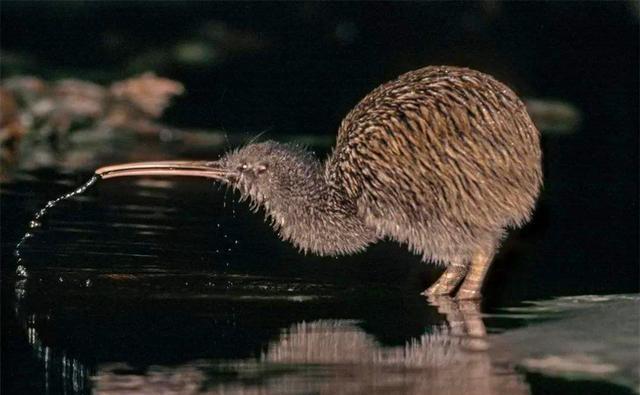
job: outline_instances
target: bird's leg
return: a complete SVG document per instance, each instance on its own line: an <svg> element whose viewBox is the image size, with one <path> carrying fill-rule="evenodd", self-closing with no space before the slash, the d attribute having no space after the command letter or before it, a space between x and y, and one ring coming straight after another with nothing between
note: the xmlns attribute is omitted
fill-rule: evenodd
<svg viewBox="0 0 640 395"><path fill-rule="evenodd" d="M473 256L470 267L459 290L456 295L456 298L460 300L467 299L477 299L481 298L481 288L493 258L493 254L488 254L484 252L479 252Z"/></svg>
<svg viewBox="0 0 640 395"><path fill-rule="evenodd" d="M455 262L449 265L446 270L435 283L425 290L422 294L426 296L443 295L450 295L458 284L460 283L465 276L468 270L467 264L466 265Z"/></svg>

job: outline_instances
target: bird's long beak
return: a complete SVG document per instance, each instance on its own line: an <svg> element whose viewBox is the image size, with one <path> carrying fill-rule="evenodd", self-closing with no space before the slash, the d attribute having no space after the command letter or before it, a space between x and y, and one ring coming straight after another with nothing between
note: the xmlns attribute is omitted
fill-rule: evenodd
<svg viewBox="0 0 640 395"><path fill-rule="evenodd" d="M211 178L218 180L225 180L232 174L222 167L219 161L151 161L149 162L138 162L107 166L97 169L95 173L104 179L117 177L134 176L191 176Z"/></svg>

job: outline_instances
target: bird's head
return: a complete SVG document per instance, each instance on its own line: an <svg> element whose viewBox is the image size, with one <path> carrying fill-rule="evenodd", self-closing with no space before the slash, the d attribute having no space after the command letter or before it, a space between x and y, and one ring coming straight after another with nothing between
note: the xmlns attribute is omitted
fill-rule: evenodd
<svg viewBox="0 0 640 395"><path fill-rule="evenodd" d="M271 141L250 144L227 153L216 161L171 161L141 162L102 167L95 172L104 179L109 178L129 176L193 176L209 178L216 180L238 189L244 197L250 197L254 202L259 203L278 197L293 197L304 192L299 189L304 185L315 184L320 174L321 164L311 153L295 145L283 144Z"/></svg>
<svg viewBox="0 0 640 395"><path fill-rule="evenodd" d="M251 144L226 154L220 160L221 165L233 175L228 182L238 189L245 196L250 197L257 202L261 202L279 197L288 200L305 191L301 191L302 185L315 184L320 173L320 163L314 156L307 151L295 145L283 144L271 141L261 143Z"/></svg>
<svg viewBox="0 0 640 395"><path fill-rule="evenodd" d="M213 179L237 189L244 199L251 199L254 208L263 207L271 225L284 240L289 240L300 249L323 255L335 255L359 251L378 238L375 231L366 225L348 199L336 199L336 193L331 184L327 182L323 165L312 153L298 146L267 141L262 143L250 144L226 154L216 161L176 161L131 163L100 168L96 172L102 179L127 176L195 176Z"/></svg>

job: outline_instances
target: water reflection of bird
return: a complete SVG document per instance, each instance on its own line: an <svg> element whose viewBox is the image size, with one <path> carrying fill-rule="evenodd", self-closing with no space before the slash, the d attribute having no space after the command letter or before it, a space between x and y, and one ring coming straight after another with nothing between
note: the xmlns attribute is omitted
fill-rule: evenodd
<svg viewBox="0 0 640 395"><path fill-rule="evenodd" d="M123 363L98 365L92 377L93 391L98 394L127 391L145 394L157 393L161 387L165 393L184 393L196 388L207 393L243 395L248 394L282 394L305 393L334 394L388 393L449 395L453 394L490 395L504 394L523 395L530 393L527 383L509 364L494 360L491 352L486 351L486 336L474 332L473 328L480 328L484 334L484 327L476 301L455 301L440 296L435 305L446 317L446 321L429 327L422 335L395 346L383 344L352 320L321 320L297 323L282 331L279 337L268 342L259 358L221 361L197 360L170 366L155 366L141 372ZM225 375L225 380L219 380L220 371ZM476 348L479 343L485 346L480 349Z"/></svg>
<svg viewBox="0 0 640 395"><path fill-rule="evenodd" d="M270 141L248 145L211 162L145 162L103 167L96 172L104 178L138 175L179 175L209 177L232 186L258 207L263 207L274 228L284 240L289 240L301 250L323 255L337 255L357 252L379 239L388 238L405 244L425 260L446 264L446 272L424 293L432 295L450 294L460 285L457 298L477 298L485 275L506 228L522 226L530 218L542 181L539 134L522 103L509 88L487 75L469 69L450 67L428 67L407 73L377 88L363 99L342 121L335 149L323 164L303 148Z"/></svg>

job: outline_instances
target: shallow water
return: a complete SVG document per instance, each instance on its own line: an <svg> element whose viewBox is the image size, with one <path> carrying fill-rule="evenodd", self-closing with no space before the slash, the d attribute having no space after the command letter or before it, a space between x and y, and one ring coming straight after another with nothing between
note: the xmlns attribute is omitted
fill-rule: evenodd
<svg viewBox="0 0 640 395"><path fill-rule="evenodd" d="M336 259L300 255L289 245L278 240L259 215L251 214L245 204L235 203L233 194L206 181L177 179L127 179L97 182L93 188L60 202L44 216L21 246L20 262L8 254L42 204L79 186L88 174L71 175L54 171L45 174L25 173L2 185L3 219L3 387L11 393L195 393L370 393L503 394L554 393L553 388L563 388L563 393L631 393L638 390L638 357L628 351L638 346L637 313L640 302L637 295L553 300L522 304L531 294L524 288L489 290L483 306L449 300L427 301L417 292L437 275L438 269L418 263L418 259L392 243L381 243L363 254ZM506 246L535 242L536 235L514 235ZM516 258L501 256L497 265L511 259L527 260L526 252ZM498 279L514 275L497 271Z"/></svg>

